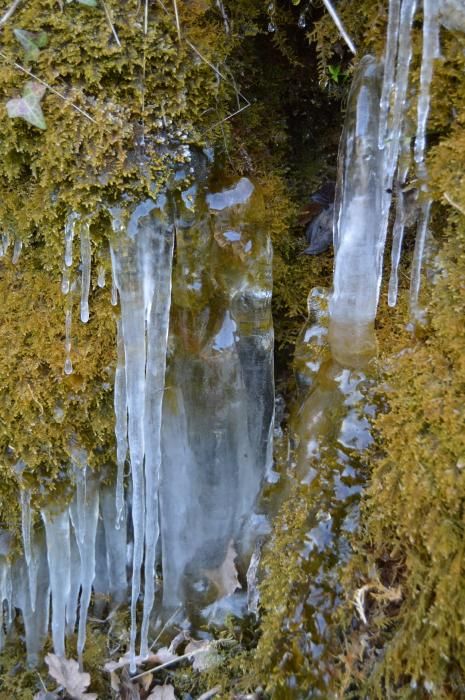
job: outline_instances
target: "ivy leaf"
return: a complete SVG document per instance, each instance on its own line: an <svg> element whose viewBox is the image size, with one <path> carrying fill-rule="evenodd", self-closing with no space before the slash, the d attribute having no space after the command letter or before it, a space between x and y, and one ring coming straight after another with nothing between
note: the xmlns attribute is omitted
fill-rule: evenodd
<svg viewBox="0 0 465 700"><path fill-rule="evenodd" d="M25 51L25 56L26 60L33 61L37 60L41 48L43 48L47 45L48 39L48 34L45 32L35 33L21 29L14 29L14 35Z"/></svg>
<svg viewBox="0 0 465 700"><path fill-rule="evenodd" d="M34 81L29 81L25 84L22 97L9 100L6 105L7 111L10 118L20 117L32 125L42 129L47 129L46 124L40 103L46 91L46 87L39 83Z"/></svg>

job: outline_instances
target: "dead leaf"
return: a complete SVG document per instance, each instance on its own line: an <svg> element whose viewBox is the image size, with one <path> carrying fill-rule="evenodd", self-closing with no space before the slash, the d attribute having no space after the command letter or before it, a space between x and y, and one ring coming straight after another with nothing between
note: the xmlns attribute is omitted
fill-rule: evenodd
<svg viewBox="0 0 465 700"><path fill-rule="evenodd" d="M177 700L174 691L174 687L171 685L166 685L164 686L156 686L149 696L148 696L147 700Z"/></svg>
<svg viewBox="0 0 465 700"><path fill-rule="evenodd" d="M29 123L41 129L47 129L46 124L40 103L46 91L46 87L38 82L33 81L29 81L25 84L22 97L9 100L6 105L7 111L10 118L20 117Z"/></svg>
<svg viewBox="0 0 465 700"><path fill-rule="evenodd" d="M205 570L205 575L217 586L220 597L225 597L233 594L236 589L240 589L242 587L239 582L237 569L234 562L237 557L237 553L235 549L233 539L229 543L227 553L224 561L218 569L209 570Z"/></svg>
<svg viewBox="0 0 465 700"><path fill-rule="evenodd" d="M202 671L219 664L222 660L215 647L211 641L203 641L193 640L186 646L185 655L189 655L192 662L193 670Z"/></svg>
<svg viewBox="0 0 465 700"><path fill-rule="evenodd" d="M145 691L149 690L153 680L153 673L149 673L145 675L140 679L140 683Z"/></svg>
<svg viewBox="0 0 465 700"><path fill-rule="evenodd" d="M59 685L64 687L68 694L75 700L97 700L97 694L85 692L90 684L90 673L79 672L79 666L78 662L72 659L61 658L54 654L50 653L44 658L49 668L49 674Z"/></svg>

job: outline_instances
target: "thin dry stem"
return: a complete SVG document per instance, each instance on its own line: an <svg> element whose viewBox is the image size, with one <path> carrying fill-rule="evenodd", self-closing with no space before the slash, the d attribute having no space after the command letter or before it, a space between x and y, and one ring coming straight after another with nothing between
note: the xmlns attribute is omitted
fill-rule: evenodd
<svg viewBox="0 0 465 700"><path fill-rule="evenodd" d="M456 209L463 215L465 216L465 210L458 203L453 200L447 192L444 192L444 197L449 204Z"/></svg>
<svg viewBox="0 0 465 700"><path fill-rule="evenodd" d="M108 23L112 32L116 42L119 48L121 48L121 44L117 33L113 23L109 9L105 0L102 0L102 2Z"/></svg>
<svg viewBox="0 0 465 700"><path fill-rule="evenodd" d="M354 55L356 54L356 49L340 18L337 13L330 0L323 0L324 5L332 18L339 32L349 48Z"/></svg>
<svg viewBox="0 0 465 700"><path fill-rule="evenodd" d="M181 29L179 16L177 4L177 0L173 0L174 12L175 13L176 25L178 33L178 38L180 42L181 40Z"/></svg>
<svg viewBox="0 0 465 700"><path fill-rule="evenodd" d="M10 18L16 10L21 1L22 0L15 0L5 13L0 19L0 26L4 25Z"/></svg>

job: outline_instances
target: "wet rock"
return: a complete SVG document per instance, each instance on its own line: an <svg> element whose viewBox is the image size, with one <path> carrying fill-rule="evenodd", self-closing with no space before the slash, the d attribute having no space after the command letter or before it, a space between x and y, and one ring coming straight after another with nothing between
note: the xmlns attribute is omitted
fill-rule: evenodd
<svg viewBox="0 0 465 700"><path fill-rule="evenodd" d="M309 245L304 251L305 254L312 255L318 255L325 252L331 247L333 240L333 226L334 204L331 204L330 206L322 210L320 214L307 226L306 233L306 238Z"/></svg>
<svg viewBox="0 0 465 700"><path fill-rule="evenodd" d="M310 196L310 204L305 208L311 218L307 216L303 223L308 223L305 235L309 245L304 251L305 254L314 255L320 254L328 250L332 244L333 236L334 199L335 193L335 183L330 181L325 183L322 187Z"/></svg>

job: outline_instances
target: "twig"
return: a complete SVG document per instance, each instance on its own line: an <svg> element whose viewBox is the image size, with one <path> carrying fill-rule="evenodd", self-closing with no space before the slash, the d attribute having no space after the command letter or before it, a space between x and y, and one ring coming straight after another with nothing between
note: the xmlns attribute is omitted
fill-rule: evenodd
<svg viewBox="0 0 465 700"><path fill-rule="evenodd" d="M351 51L355 55L356 53L356 49L340 18L337 13L330 0L322 0L326 8L333 20L342 37Z"/></svg>
<svg viewBox="0 0 465 700"><path fill-rule="evenodd" d="M179 15L178 13L177 0L173 0L174 12L175 13L176 25L177 28L179 41L181 41L181 29Z"/></svg>
<svg viewBox="0 0 465 700"><path fill-rule="evenodd" d="M22 1L20 0L15 0L5 13L0 19L0 26L1 26L6 23L15 11L20 3Z"/></svg>
<svg viewBox="0 0 465 700"><path fill-rule="evenodd" d="M62 99L74 109L90 121L96 124L96 120L84 110L79 107L57 90L40 78L24 67L20 64L10 59L7 55L0 51L0 56L8 63L46 87L53 93Z"/></svg>
<svg viewBox="0 0 465 700"><path fill-rule="evenodd" d="M174 612L162 627L160 631L150 647L151 651L155 645L158 641L163 633L174 619L178 613L181 609L180 605Z"/></svg>
<svg viewBox="0 0 465 700"><path fill-rule="evenodd" d="M138 679L153 672L158 671L179 662L180 661L185 660L203 653L203 654L207 653L207 650L203 648L183 655L178 656L173 659L155 667L154 667L134 676L131 676L131 681Z"/></svg>
<svg viewBox="0 0 465 700"><path fill-rule="evenodd" d="M444 192L444 197L448 203L456 209L463 215L465 216L465 210L449 196L447 192Z"/></svg>
<svg viewBox="0 0 465 700"><path fill-rule="evenodd" d="M102 2L105 12L107 20L116 42L119 48L121 48L121 44L115 28L110 15L109 9L105 0L102 0Z"/></svg>
<svg viewBox="0 0 465 700"><path fill-rule="evenodd" d="M234 117L251 106L251 102L247 101L247 104L242 107L234 112L228 115L223 119L221 121L217 122L211 126L206 129L205 133L213 129Z"/></svg>
<svg viewBox="0 0 465 700"><path fill-rule="evenodd" d="M144 34L147 35L148 31L148 0L145 0L144 15Z"/></svg>

